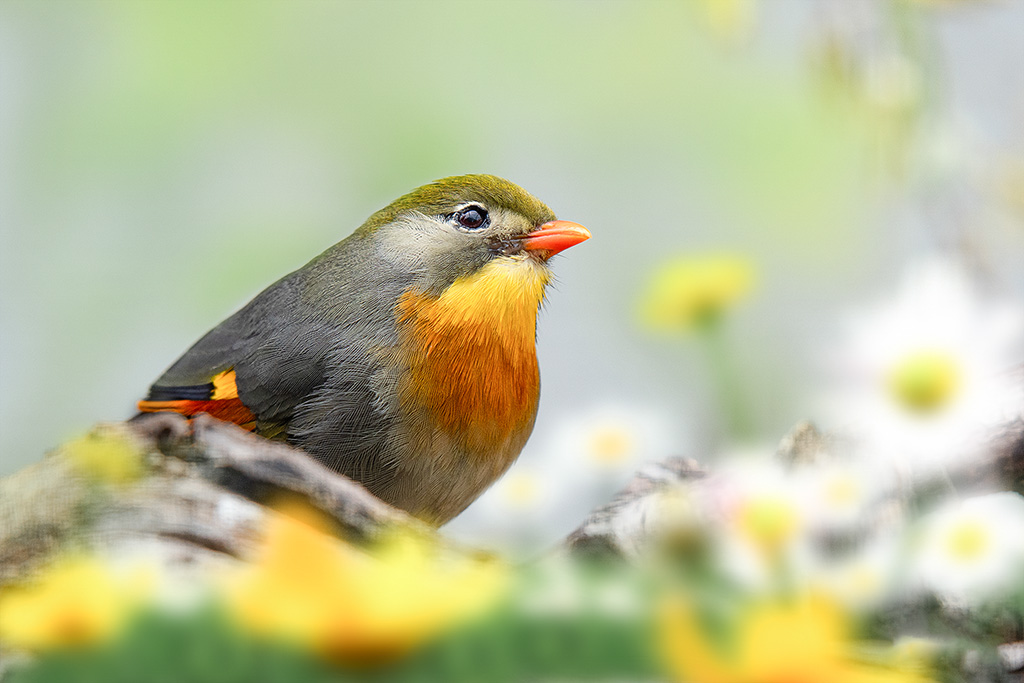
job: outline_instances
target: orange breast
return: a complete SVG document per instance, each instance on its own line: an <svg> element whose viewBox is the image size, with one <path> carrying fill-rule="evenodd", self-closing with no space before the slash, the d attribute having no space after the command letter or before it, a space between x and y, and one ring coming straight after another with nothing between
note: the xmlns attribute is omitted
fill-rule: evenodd
<svg viewBox="0 0 1024 683"><path fill-rule="evenodd" d="M484 457L498 449L505 449L511 439L532 426L539 394L539 373L535 350L536 315L548 277L546 269L527 262L492 262L469 277L458 280L438 298L414 291L406 292L397 303L397 314L409 369L399 390L403 402L426 410L435 425L469 451Z"/></svg>

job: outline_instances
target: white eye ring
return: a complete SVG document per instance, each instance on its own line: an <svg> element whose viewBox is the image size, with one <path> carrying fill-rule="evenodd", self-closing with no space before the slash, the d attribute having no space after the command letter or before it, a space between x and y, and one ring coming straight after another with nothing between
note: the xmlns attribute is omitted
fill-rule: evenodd
<svg viewBox="0 0 1024 683"><path fill-rule="evenodd" d="M467 231L477 231L486 227L489 223L489 218L487 210L482 206L475 204L470 204L455 211L451 216L458 228Z"/></svg>

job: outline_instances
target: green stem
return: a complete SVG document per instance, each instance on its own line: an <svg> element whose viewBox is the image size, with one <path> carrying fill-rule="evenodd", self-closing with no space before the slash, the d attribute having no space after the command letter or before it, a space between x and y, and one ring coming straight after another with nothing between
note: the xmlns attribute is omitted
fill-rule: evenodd
<svg viewBox="0 0 1024 683"><path fill-rule="evenodd" d="M741 380L724 332L724 326L721 321L715 320L700 328L699 334L703 342L714 382L716 386L722 411L725 417L729 435L735 438L745 439L753 436L753 424Z"/></svg>

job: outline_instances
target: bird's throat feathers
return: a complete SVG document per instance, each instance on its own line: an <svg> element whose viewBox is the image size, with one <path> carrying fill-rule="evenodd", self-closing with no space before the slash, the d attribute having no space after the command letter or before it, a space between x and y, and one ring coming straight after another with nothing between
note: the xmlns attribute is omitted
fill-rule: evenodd
<svg viewBox="0 0 1024 683"><path fill-rule="evenodd" d="M428 411L439 426L453 438L462 441L467 451L484 454L521 436L525 440L534 419L539 391L539 375L535 351L536 317L551 273L545 266L530 259L496 258L470 275L458 279L437 297L410 289L399 298L396 311L410 370L401 392L402 400L411 402Z"/></svg>
<svg viewBox="0 0 1024 683"><path fill-rule="evenodd" d="M502 343L510 343L520 340L524 334L529 338L530 347L534 344L537 310L543 300L545 288L550 278L550 270L530 258L496 258L466 277L460 277L439 296L427 298L410 291L403 296L403 300L417 298L429 307L433 321L440 327L460 327L464 333L479 327L480 333L489 332L501 338Z"/></svg>

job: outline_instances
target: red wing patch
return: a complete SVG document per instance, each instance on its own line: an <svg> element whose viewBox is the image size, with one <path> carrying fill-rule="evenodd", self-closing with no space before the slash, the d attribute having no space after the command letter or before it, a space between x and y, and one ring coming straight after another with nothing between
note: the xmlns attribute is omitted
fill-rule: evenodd
<svg viewBox="0 0 1024 683"><path fill-rule="evenodd" d="M200 413L206 413L221 420L234 423L250 431L256 428L256 416L244 405L239 397L233 369L229 369L215 376L209 384L194 386L172 387L153 386L148 398L139 402L137 407L140 412L147 413L170 411L190 417Z"/></svg>

